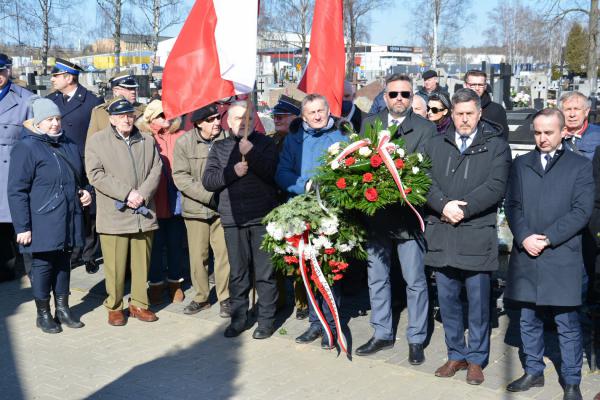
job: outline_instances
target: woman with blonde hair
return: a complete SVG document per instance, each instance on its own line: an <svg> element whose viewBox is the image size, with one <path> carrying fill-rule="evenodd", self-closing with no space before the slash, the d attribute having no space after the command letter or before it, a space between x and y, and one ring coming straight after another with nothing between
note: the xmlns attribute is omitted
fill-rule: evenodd
<svg viewBox="0 0 600 400"><path fill-rule="evenodd" d="M159 226L159 230L154 234L149 275L149 298L151 306L163 303L164 295L168 285L170 302L182 302L184 298L184 293L181 287L183 280L181 264L182 264L183 242L185 235L185 228L181 212L180 194L173 181L172 170L173 150L177 139L186 132L180 130L181 120L177 118L173 120L167 120L164 115L161 100L153 100L146 108L144 114L137 120L136 125L140 131L153 135L163 163L163 169L159 185L155 197L156 210ZM165 283L165 269L167 281ZM163 256L166 250L166 258Z"/></svg>

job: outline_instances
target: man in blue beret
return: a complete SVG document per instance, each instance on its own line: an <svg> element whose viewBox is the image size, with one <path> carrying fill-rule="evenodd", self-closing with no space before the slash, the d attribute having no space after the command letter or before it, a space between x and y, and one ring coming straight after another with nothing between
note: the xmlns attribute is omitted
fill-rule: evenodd
<svg viewBox="0 0 600 400"><path fill-rule="evenodd" d="M0 53L0 281L12 278L12 272L9 266L13 266L18 254L12 222L8 204L7 193L8 172L10 163L10 154L14 145L20 139L24 121L33 117L29 105L29 98L33 96L31 92L11 82L10 70L13 63L8 56Z"/></svg>
<svg viewBox="0 0 600 400"><path fill-rule="evenodd" d="M79 76L83 69L78 65L64 59L56 58L56 62L51 71L51 82L55 91L47 96L58 106L62 116L62 127L67 137L77 144L79 151L83 156L88 128L93 108L102 103L102 99L89 91L79 83ZM95 230L95 203L91 207L84 208L85 218L85 227L86 237L84 247L73 249L72 258L72 266L77 266L83 263L88 273L96 273L99 267L95 260L99 250L99 243L98 236Z"/></svg>

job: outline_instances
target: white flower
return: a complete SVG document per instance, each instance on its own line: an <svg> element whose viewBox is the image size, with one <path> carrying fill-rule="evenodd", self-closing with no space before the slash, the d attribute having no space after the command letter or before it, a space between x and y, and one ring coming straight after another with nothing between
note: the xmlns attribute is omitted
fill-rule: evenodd
<svg viewBox="0 0 600 400"><path fill-rule="evenodd" d="M382 131L378 132L378 139L380 139L385 135L391 136L391 134L389 130L380 130Z"/></svg>
<svg viewBox="0 0 600 400"><path fill-rule="evenodd" d="M336 142L331 145L330 145L328 149L328 153L331 155L337 155L340 151L340 142Z"/></svg>
<svg viewBox="0 0 600 400"><path fill-rule="evenodd" d="M424 158L422 154L421 153L417 153L417 158L419 163L423 162Z"/></svg>
<svg viewBox="0 0 600 400"><path fill-rule="evenodd" d="M332 235L338 232L338 227L339 223L337 217L333 216L335 217L329 218L322 218L320 222L320 226L319 231L326 235Z"/></svg>
<svg viewBox="0 0 600 400"><path fill-rule="evenodd" d="M412 166L412 170L413 174L416 174L420 171L418 167L414 166L413 168Z"/></svg>
<svg viewBox="0 0 600 400"><path fill-rule="evenodd" d="M396 150L396 153L401 157L399 158L404 158L405 156L405 150L401 147L398 146Z"/></svg>
<svg viewBox="0 0 600 400"><path fill-rule="evenodd" d="M275 253L278 254L286 254L286 249L281 247L275 247L274 250Z"/></svg>
<svg viewBox="0 0 600 400"><path fill-rule="evenodd" d="M334 170L338 169L340 165L339 166L339 162L334 160L334 161L331 162L331 169Z"/></svg>
<svg viewBox="0 0 600 400"><path fill-rule="evenodd" d="M311 241L314 247L316 251L322 248L330 248L333 246L332 245L328 238L322 235L317 238Z"/></svg>
<svg viewBox="0 0 600 400"><path fill-rule="evenodd" d="M304 248L304 256L306 259L310 259L317 256L318 254L314 247L310 246L308 246Z"/></svg>
<svg viewBox="0 0 600 400"><path fill-rule="evenodd" d="M266 229L269 235L274 239L278 241L282 240L284 237L284 232L282 227L281 227L277 224L273 222L269 222L271 223L268 223Z"/></svg>
<svg viewBox="0 0 600 400"><path fill-rule="evenodd" d="M339 251L343 253L350 252L353 248L355 246L351 246L350 244L340 244L336 246Z"/></svg>
<svg viewBox="0 0 600 400"><path fill-rule="evenodd" d="M357 141L359 139L359 135L355 133L353 133L349 136L349 140L352 141Z"/></svg>
<svg viewBox="0 0 600 400"><path fill-rule="evenodd" d="M367 157L371 155L372 151L368 146L364 146L366 147L361 147L358 152L359 152L360 155L364 157Z"/></svg>

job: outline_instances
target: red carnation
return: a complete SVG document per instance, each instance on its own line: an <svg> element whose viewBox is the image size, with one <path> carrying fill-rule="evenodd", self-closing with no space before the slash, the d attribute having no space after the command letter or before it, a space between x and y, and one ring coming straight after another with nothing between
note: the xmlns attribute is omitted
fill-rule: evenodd
<svg viewBox="0 0 600 400"><path fill-rule="evenodd" d="M338 269L332 269L332 272L337 274L338 273L341 271Z"/></svg>
<svg viewBox="0 0 600 400"><path fill-rule="evenodd" d="M367 183L371 182L373 179L373 174L371 173L367 173L363 174L362 182Z"/></svg>
<svg viewBox="0 0 600 400"><path fill-rule="evenodd" d="M375 154L370 159L370 163L373 168L378 168L383 162L382 158L379 155Z"/></svg>
<svg viewBox="0 0 600 400"><path fill-rule="evenodd" d="M339 262L334 260L330 260L328 264L329 264L329 266L333 268L334 267L336 267L339 263Z"/></svg>
<svg viewBox="0 0 600 400"><path fill-rule="evenodd" d="M367 200L371 202L373 202L377 201L378 197L378 194L376 189L374 188L368 188L367 190L366 188L364 195Z"/></svg>
<svg viewBox="0 0 600 400"><path fill-rule="evenodd" d="M404 189L405 194L408 194L412 192L412 188L408 187Z"/></svg>
<svg viewBox="0 0 600 400"><path fill-rule="evenodd" d="M284 256L284 261L288 264L297 264L299 260L298 259L296 256Z"/></svg>
<svg viewBox="0 0 600 400"><path fill-rule="evenodd" d="M335 276L334 274L333 280L336 281L337 281L343 278L343 275L341 274L336 274Z"/></svg>
<svg viewBox="0 0 600 400"><path fill-rule="evenodd" d="M356 163L354 162L356 161L354 157L349 157L345 159L345 165L349 167L350 166Z"/></svg>
<svg viewBox="0 0 600 400"><path fill-rule="evenodd" d="M336 186L340 189L345 189L346 187L346 182L345 178L339 178L336 183Z"/></svg>
<svg viewBox="0 0 600 400"><path fill-rule="evenodd" d="M333 248L327 248L326 250L325 248L325 253L329 255L331 255L335 253L335 249Z"/></svg>
<svg viewBox="0 0 600 400"><path fill-rule="evenodd" d="M395 160L395 165L397 169L403 169L404 165L404 161L402 159L399 159Z"/></svg>
<svg viewBox="0 0 600 400"><path fill-rule="evenodd" d="M340 262L337 267L342 271L347 269L349 265L348 263Z"/></svg>

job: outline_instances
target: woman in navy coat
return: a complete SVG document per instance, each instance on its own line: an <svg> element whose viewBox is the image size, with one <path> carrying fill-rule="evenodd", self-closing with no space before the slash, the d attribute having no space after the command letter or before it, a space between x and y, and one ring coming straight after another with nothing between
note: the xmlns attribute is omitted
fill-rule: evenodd
<svg viewBox="0 0 600 400"><path fill-rule="evenodd" d="M83 165L77 146L65 136L61 128L61 115L57 106L49 99L35 98L32 103L33 118L24 122L25 130L22 140L17 143L12 150L8 182L8 200L18 244L22 253L31 253L33 259L30 278L37 311L37 326L47 333L57 333L62 331L61 324L75 329L84 326L71 312L68 305L70 270L70 252L72 248L83 245L83 221L82 206L90 205L91 199L90 193L82 189ZM50 309L50 292L54 293L57 318L53 318Z"/></svg>

